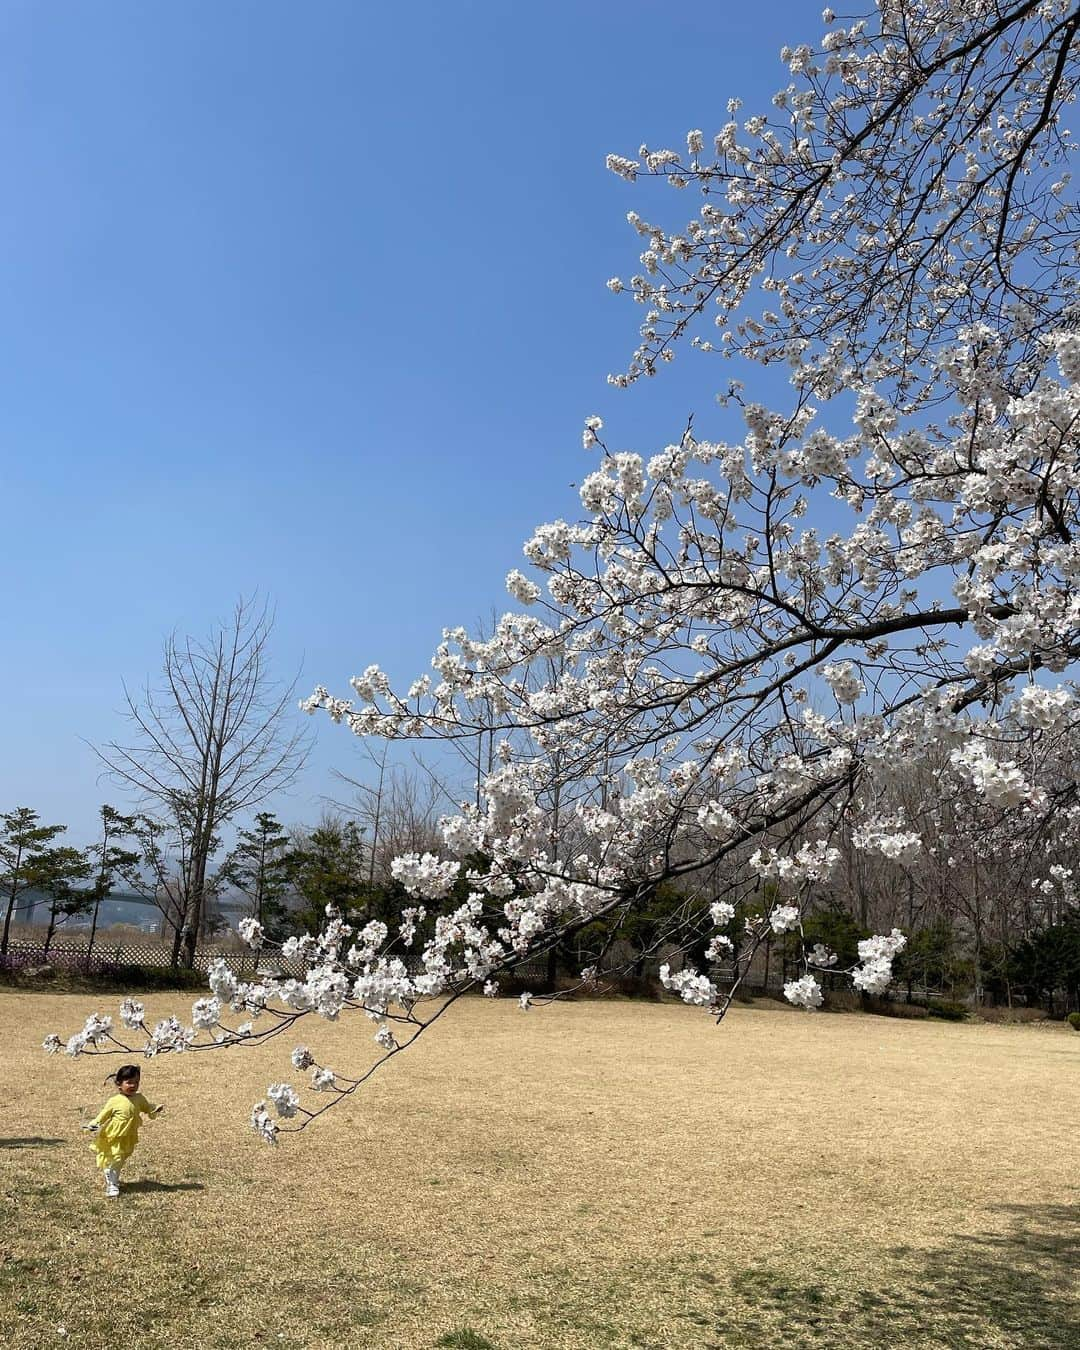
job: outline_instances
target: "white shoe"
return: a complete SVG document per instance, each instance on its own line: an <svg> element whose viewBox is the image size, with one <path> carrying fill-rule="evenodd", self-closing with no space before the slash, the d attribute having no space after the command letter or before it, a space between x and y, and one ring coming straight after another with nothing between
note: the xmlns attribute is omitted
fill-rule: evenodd
<svg viewBox="0 0 1080 1350"><path fill-rule="evenodd" d="M120 1194L120 1191L118 1187L111 1187L106 1189L105 1194L106 1198L118 1198Z"/></svg>

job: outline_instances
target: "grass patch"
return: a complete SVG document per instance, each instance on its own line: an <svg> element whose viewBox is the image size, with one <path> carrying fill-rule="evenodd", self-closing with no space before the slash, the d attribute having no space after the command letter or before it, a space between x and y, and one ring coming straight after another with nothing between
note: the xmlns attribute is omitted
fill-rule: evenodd
<svg viewBox="0 0 1080 1350"><path fill-rule="evenodd" d="M439 1347L443 1347L447 1350L498 1350L494 1343L482 1335L469 1328L462 1328L448 1332L441 1336L435 1344Z"/></svg>
<svg viewBox="0 0 1080 1350"><path fill-rule="evenodd" d="M818 1282L806 1282L794 1273L747 1268L731 1275L715 1322L716 1346L779 1347L799 1348L843 1346L858 1350L880 1347L929 1350L966 1346L1057 1350L1080 1345L1080 1292L1076 1280L1080 1261L1080 1206L1076 1205L1004 1206L1008 1229L997 1235L960 1236L943 1246L917 1254L905 1248L886 1255L872 1286L838 1280L828 1272L820 1272Z"/></svg>

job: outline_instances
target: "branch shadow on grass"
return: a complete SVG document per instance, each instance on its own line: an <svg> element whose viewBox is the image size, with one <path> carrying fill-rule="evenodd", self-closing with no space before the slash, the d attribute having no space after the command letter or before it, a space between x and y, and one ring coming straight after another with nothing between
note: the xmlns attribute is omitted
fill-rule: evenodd
<svg viewBox="0 0 1080 1350"><path fill-rule="evenodd" d="M1058 1204L1045 1206L998 1205L990 1212L1007 1216L1011 1226L1005 1232L958 1234L945 1246L928 1252L904 1247L892 1249L872 1287L835 1286L825 1273L819 1283L806 1283L784 1272L751 1268L733 1275L723 1311L714 1324L718 1338L710 1342L711 1350L836 1346L889 1348L999 1345L1034 1350L1058 1350L1080 1346L1080 1204Z"/></svg>
<svg viewBox="0 0 1080 1350"><path fill-rule="evenodd" d="M122 1184L122 1193L129 1194L201 1191L206 1189L202 1183L192 1182L165 1183L149 1179L144 1179Z"/></svg>
<svg viewBox="0 0 1080 1350"><path fill-rule="evenodd" d="M36 1136L28 1136L26 1137L8 1137L0 1138L0 1149L42 1148L51 1146L55 1146L68 1142L64 1139L52 1137Z"/></svg>

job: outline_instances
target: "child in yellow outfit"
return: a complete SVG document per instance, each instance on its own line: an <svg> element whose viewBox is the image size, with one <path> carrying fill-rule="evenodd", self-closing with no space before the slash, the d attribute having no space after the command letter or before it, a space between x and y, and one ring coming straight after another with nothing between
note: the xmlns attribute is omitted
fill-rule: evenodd
<svg viewBox="0 0 1080 1350"><path fill-rule="evenodd" d="M156 1119L163 1112L164 1106L153 1106L139 1091L141 1072L137 1065L123 1065L110 1077L115 1080L118 1091L106 1103L95 1119L81 1128L96 1134L93 1148L97 1156L97 1166L103 1169L106 1186L105 1195L110 1198L119 1197L119 1171L137 1145L141 1113Z"/></svg>

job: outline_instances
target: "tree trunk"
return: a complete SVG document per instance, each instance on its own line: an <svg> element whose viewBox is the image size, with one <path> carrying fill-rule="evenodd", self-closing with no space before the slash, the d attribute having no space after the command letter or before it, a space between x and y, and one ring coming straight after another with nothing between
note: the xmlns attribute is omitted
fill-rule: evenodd
<svg viewBox="0 0 1080 1350"><path fill-rule="evenodd" d="M183 935L183 927L181 923L175 927L174 932L170 964L171 968L175 970L179 966L181 946Z"/></svg>
<svg viewBox="0 0 1080 1350"><path fill-rule="evenodd" d="M185 924L182 930L182 954L184 966L188 969L193 969L195 964L195 958L198 942L198 927Z"/></svg>
<svg viewBox="0 0 1080 1350"><path fill-rule="evenodd" d="M974 1006L981 1007L983 1000L983 975L981 925L976 922L974 929L973 971L974 993Z"/></svg>
<svg viewBox="0 0 1080 1350"><path fill-rule="evenodd" d="M13 888L8 895L8 900L3 929L2 943L0 941L0 954L7 954L9 945L9 935L12 916L17 892Z"/></svg>
<svg viewBox="0 0 1080 1350"><path fill-rule="evenodd" d="M43 957L47 959L52 940L56 930L56 912L55 907L51 907L49 913L49 920L43 950Z"/></svg>
<svg viewBox="0 0 1080 1350"><path fill-rule="evenodd" d="M261 926L264 921L264 897L265 875L267 863L266 848L265 841L260 846L258 870L256 877L255 918Z"/></svg>
<svg viewBox="0 0 1080 1350"><path fill-rule="evenodd" d="M85 969L89 970L90 961L94 945L101 901L101 897L98 897L95 901L92 913L92 921L84 963Z"/></svg>
<svg viewBox="0 0 1080 1350"><path fill-rule="evenodd" d="M909 870L907 875L908 889L908 934L914 934L914 893L915 889L913 873ZM913 1000L913 974L909 965L906 984L907 990L907 1003L911 1004Z"/></svg>
<svg viewBox="0 0 1080 1350"><path fill-rule="evenodd" d="M9 933L17 896L19 892L18 880L19 870L22 864L23 848L22 843L18 843L11 875L11 884L8 894L8 901L3 930L2 941L0 941L0 954L7 954L9 947Z"/></svg>
<svg viewBox="0 0 1080 1350"><path fill-rule="evenodd" d="M196 951L201 933L205 900L205 886L206 864L208 849L202 846L201 839L198 855L192 858L192 872L190 885L185 900L184 916L182 928L183 934L182 950L183 962L188 969L194 969Z"/></svg>

